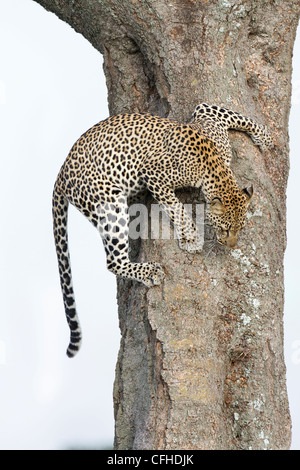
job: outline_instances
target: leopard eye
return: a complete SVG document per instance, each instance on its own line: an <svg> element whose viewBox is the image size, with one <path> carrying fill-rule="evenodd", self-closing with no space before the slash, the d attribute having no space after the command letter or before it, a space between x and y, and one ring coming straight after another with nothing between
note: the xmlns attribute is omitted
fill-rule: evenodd
<svg viewBox="0 0 300 470"><path fill-rule="evenodd" d="M220 228L223 232L226 232L230 230L231 229L231 225L223 224L222 225L221 223Z"/></svg>

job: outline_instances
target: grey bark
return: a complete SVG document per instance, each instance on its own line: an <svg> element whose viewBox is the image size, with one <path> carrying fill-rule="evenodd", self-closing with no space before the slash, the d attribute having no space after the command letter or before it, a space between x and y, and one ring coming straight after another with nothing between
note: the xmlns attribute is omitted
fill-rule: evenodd
<svg viewBox="0 0 300 470"><path fill-rule="evenodd" d="M215 248L210 252L206 244L203 253L195 255L180 251L175 240L149 240L133 245L133 256L141 260L157 260L165 267L166 278L162 287L148 289L137 283L118 279L118 297L120 324L122 335L114 388L115 424L115 449L289 449L291 428L286 388L285 367L283 353L283 259L286 241L286 187L289 165L288 128L291 88L291 57L300 8L299 0L207 0L122 0L97 0L63 1L35 0L79 31L103 54L110 112L147 111L184 121L189 119L195 105L204 101L232 108L268 126L274 136L275 148L263 155L244 134L234 132L231 138L234 154L233 169L241 186L255 185L255 197L250 209L247 226L242 232L237 249ZM204 203L197 191L185 190L180 195L182 201Z"/></svg>

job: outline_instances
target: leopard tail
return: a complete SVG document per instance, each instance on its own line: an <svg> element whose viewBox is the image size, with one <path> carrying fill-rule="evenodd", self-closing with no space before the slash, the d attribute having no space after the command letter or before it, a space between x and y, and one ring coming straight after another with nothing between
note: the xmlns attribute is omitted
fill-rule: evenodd
<svg viewBox="0 0 300 470"><path fill-rule="evenodd" d="M70 330L70 342L67 351L67 356L71 358L75 356L80 347L82 335L80 326L76 310L75 299L72 282L72 278L68 245L67 223L68 209L68 201L60 189L60 175L59 175L55 184L52 201L53 225L53 229L58 263L61 287L66 317Z"/></svg>

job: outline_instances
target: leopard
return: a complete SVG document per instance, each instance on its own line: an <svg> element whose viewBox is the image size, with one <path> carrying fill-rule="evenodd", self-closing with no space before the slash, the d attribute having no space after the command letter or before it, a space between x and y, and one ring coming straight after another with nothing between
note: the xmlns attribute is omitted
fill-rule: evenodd
<svg viewBox="0 0 300 470"><path fill-rule="evenodd" d="M100 234L104 245L107 269L118 276L140 282L149 288L161 284L165 276L164 268L157 262L131 262L129 255L129 200L146 190L150 193L170 219L178 236L180 248L190 253L199 253L202 249L203 242L191 217L186 212L175 192L178 188L192 187L201 189L206 202L206 215L209 223L215 231L217 243L232 250L236 246L239 233L245 226L248 207L253 196L253 185L248 188L240 188L230 166L232 155L228 131L232 129L245 132L262 151L273 146L272 138L266 127L234 111L220 106L201 103L194 110L190 122L185 123L148 113L125 113L113 115L91 127L75 142L59 172L54 187L52 202L53 228L65 313L70 331L70 341L67 350L68 357L74 357L80 348L82 335L75 302L68 245L67 217L69 204L75 206L96 228Z"/></svg>

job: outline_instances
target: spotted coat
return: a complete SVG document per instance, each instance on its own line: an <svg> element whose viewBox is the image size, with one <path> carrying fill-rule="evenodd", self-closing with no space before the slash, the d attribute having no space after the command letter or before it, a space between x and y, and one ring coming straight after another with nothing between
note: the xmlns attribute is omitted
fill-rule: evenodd
<svg viewBox="0 0 300 470"><path fill-rule="evenodd" d="M245 224L247 208L253 193L252 189L240 189L229 165L232 156L227 129L235 129L247 132L255 143L263 148L270 146L272 142L266 128L230 110L204 104L197 105L190 123L185 124L149 114L121 114L113 116L95 125L81 136L73 146L57 177L53 195L53 210L54 232L61 284L66 315L71 332L71 338L67 353L72 358L78 350L81 342L81 332L75 306L68 247L67 224L68 202L80 210L100 232L106 253L108 269L117 275L142 282L149 287L160 284L165 273L158 262L134 263L129 260L129 220L127 199L136 195L145 189L149 190L170 218L179 236L179 246L192 253L202 249L202 244L193 221L187 216L182 205L175 195L175 189L183 187L201 187L207 202L207 216L210 223L215 228L218 242L230 248L235 246L238 234Z"/></svg>

